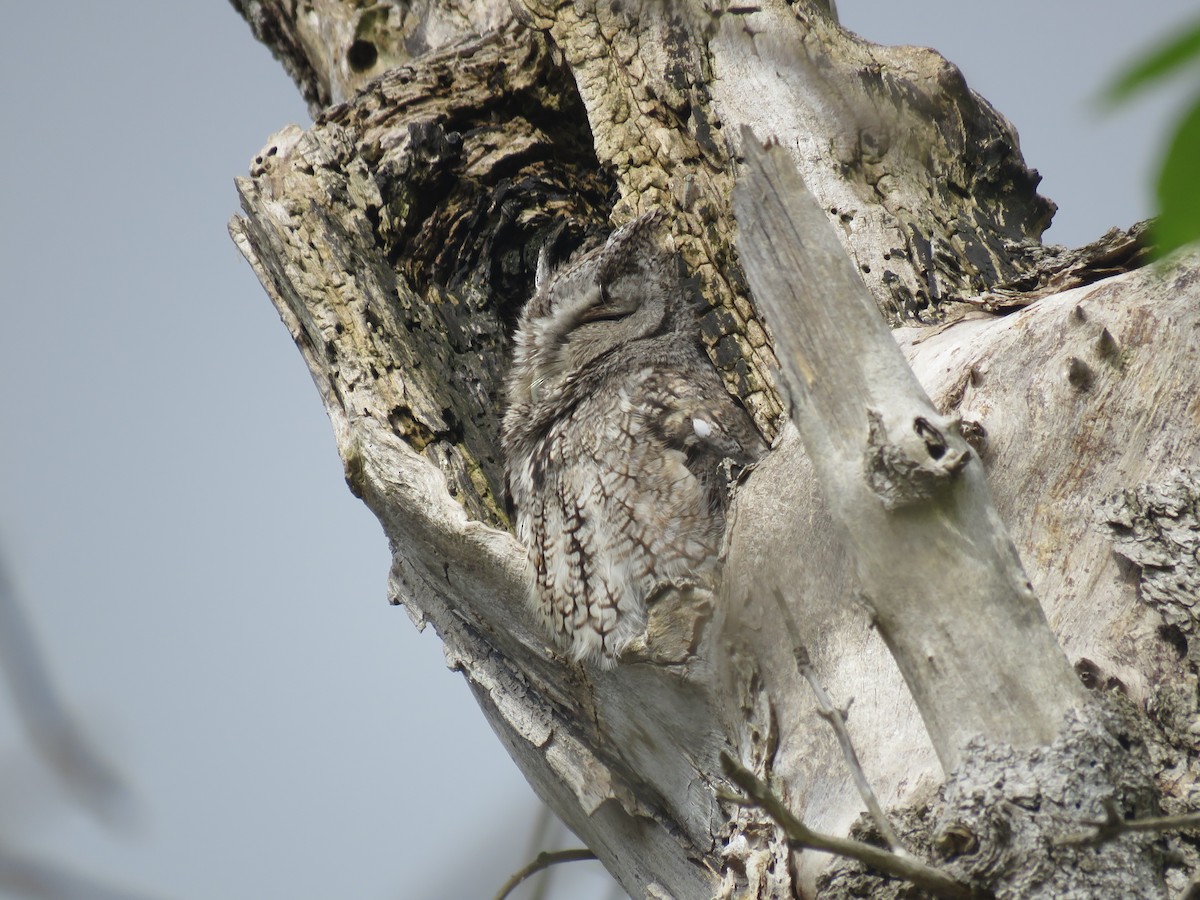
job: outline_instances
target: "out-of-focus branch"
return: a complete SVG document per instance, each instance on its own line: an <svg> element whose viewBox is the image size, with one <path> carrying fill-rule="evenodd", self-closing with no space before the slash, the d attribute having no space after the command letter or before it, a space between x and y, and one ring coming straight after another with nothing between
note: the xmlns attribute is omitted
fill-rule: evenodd
<svg viewBox="0 0 1200 900"><path fill-rule="evenodd" d="M150 900L150 895L105 885L89 877L72 871L57 863L51 863L13 852L0 844L0 890L24 897L37 898L41 900Z"/></svg>
<svg viewBox="0 0 1200 900"><path fill-rule="evenodd" d="M90 743L79 724L69 715L57 693L31 627L22 610L4 560L0 556L0 662L17 710L31 740L60 781L92 812L111 824L131 809L130 796L117 772Z"/></svg>

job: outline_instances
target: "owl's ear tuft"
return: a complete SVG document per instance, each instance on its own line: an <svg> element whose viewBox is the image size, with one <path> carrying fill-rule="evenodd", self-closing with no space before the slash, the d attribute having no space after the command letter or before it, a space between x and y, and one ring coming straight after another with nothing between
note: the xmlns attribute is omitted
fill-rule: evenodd
<svg viewBox="0 0 1200 900"><path fill-rule="evenodd" d="M551 256L551 244L548 242L542 246L539 250L535 274L535 291L541 291L544 286L548 283L552 273Z"/></svg>
<svg viewBox="0 0 1200 900"><path fill-rule="evenodd" d="M619 247L624 248L640 246L657 246L657 233L660 229L660 224L665 220L665 214L661 208L655 208L620 227L611 234L607 242L606 251Z"/></svg>
<svg viewBox="0 0 1200 900"><path fill-rule="evenodd" d="M656 280L671 277L665 265L673 254L666 252L660 238L661 224L665 217L662 209L654 209L616 229L610 236L605 244L597 274L597 283L611 283L625 275L636 274L642 278L646 272L656 272Z"/></svg>

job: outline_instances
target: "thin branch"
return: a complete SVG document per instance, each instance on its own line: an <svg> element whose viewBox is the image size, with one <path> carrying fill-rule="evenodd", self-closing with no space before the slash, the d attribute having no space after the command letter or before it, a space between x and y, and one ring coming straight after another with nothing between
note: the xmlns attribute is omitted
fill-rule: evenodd
<svg viewBox="0 0 1200 900"><path fill-rule="evenodd" d="M108 885L87 875L79 873L60 863L54 863L20 854L0 843L0 891L3 895L56 900L150 900L151 895Z"/></svg>
<svg viewBox="0 0 1200 900"><path fill-rule="evenodd" d="M550 831L557 822L548 806L542 803L536 820L532 836L524 858L534 856L550 843ZM551 867L542 870L538 879L531 892L530 900L545 900L549 890Z"/></svg>
<svg viewBox="0 0 1200 900"><path fill-rule="evenodd" d="M1124 820L1115 804L1111 799L1105 802L1106 818L1084 823L1094 830L1076 833L1057 839L1054 843L1059 846L1094 847L1110 842L1125 834L1141 832L1165 832L1196 828L1200 828L1200 811L1180 815L1148 818L1135 820Z"/></svg>
<svg viewBox="0 0 1200 900"><path fill-rule="evenodd" d="M60 781L91 811L110 824L128 817L132 810L132 799L118 773L93 747L83 730L67 711L57 692L31 626L22 609L4 561L0 557L0 669L5 675L18 713L31 740Z"/></svg>
<svg viewBox="0 0 1200 900"><path fill-rule="evenodd" d="M904 847L884 812L862 768L846 726L844 712L836 707L811 663L811 657L801 640L798 628L781 591L776 587L774 596L789 635L798 672L807 680L816 700L819 714L828 722L834 731L858 791L885 842L896 855L903 856L912 856Z"/></svg>
<svg viewBox="0 0 1200 900"><path fill-rule="evenodd" d="M542 852L530 863L511 876L496 895L495 900L505 900L518 885L531 876L549 867L560 863L578 861L593 860L597 858L593 852L585 848Z"/></svg>
<svg viewBox="0 0 1200 900"><path fill-rule="evenodd" d="M901 856L884 849L857 841L823 834L811 830L792 814L767 785L723 752L720 759L725 773L745 794L746 798L728 797L746 806L749 802L762 808L784 831L791 847L822 851L857 860L866 866L888 875L903 879L935 896L949 900L979 900L992 896L958 881L938 870L908 856Z"/></svg>

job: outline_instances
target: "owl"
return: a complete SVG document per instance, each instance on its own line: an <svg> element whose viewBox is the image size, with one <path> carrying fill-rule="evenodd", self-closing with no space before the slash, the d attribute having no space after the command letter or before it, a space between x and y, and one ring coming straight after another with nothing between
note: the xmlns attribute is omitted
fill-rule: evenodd
<svg viewBox="0 0 1200 900"><path fill-rule="evenodd" d="M502 429L508 484L515 509L517 535L527 549L532 573L531 604L557 643L577 659L611 663L645 627L647 603L663 586L710 584L717 569L731 469L750 464L767 449L748 414L726 390L699 341L697 310L680 277L676 260L656 243L658 214L648 214L615 231L605 243L553 273L540 261L536 291L522 312L516 332L514 360L506 385L508 405Z"/></svg>

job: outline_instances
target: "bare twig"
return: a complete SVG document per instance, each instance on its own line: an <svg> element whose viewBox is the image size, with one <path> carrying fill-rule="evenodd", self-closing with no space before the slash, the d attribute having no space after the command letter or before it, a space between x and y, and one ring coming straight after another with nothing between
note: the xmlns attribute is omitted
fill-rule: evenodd
<svg viewBox="0 0 1200 900"><path fill-rule="evenodd" d="M82 729L66 710L55 689L31 627L22 610L4 562L0 557L0 668L6 676L16 708L32 741L61 782L91 811L111 824L131 812L131 798L117 772L92 746Z"/></svg>
<svg viewBox="0 0 1200 900"><path fill-rule="evenodd" d="M1112 799L1105 802L1105 818L1101 820L1094 820L1083 823L1093 829L1058 838L1054 843L1059 846L1096 847L1112 841L1125 834L1139 832L1164 832L1196 828L1200 828L1200 811L1174 816L1154 817L1135 820L1125 820Z"/></svg>
<svg viewBox="0 0 1200 900"><path fill-rule="evenodd" d="M822 851L857 860L867 866L885 874L905 880L935 896L949 900L981 900L990 896L956 880L944 873L909 856L901 856L884 849L857 841L816 832L810 829L792 814L767 785L726 754L722 753L721 760L725 774L746 794L745 798L727 797L735 802L761 807L784 831L792 847Z"/></svg>
<svg viewBox="0 0 1200 900"><path fill-rule="evenodd" d="M557 822L548 805L541 804L525 858L531 857L542 851L545 846L550 843L550 833ZM550 874L553 868L547 867L541 871L536 883L532 887L530 900L545 900L550 886Z"/></svg>
<svg viewBox="0 0 1200 900"><path fill-rule="evenodd" d="M836 707L811 663L811 657L802 641L794 619L781 591L776 587L774 596L789 635L798 671L809 683L816 700L819 714L829 723L835 733L857 789L884 840L892 851L899 856L910 856L886 816L862 768L846 726L844 711Z"/></svg>
<svg viewBox="0 0 1200 900"><path fill-rule="evenodd" d="M54 898L58 900L150 900L151 895L108 885L89 876L72 870L64 864L48 862L16 852L0 843L0 895L35 898Z"/></svg>
<svg viewBox="0 0 1200 900"><path fill-rule="evenodd" d="M505 900L518 885L531 876L553 865L566 862L592 860L597 858L593 852L585 848L541 852L534 860L510 877L497 893L495 900Z"/></svg>

